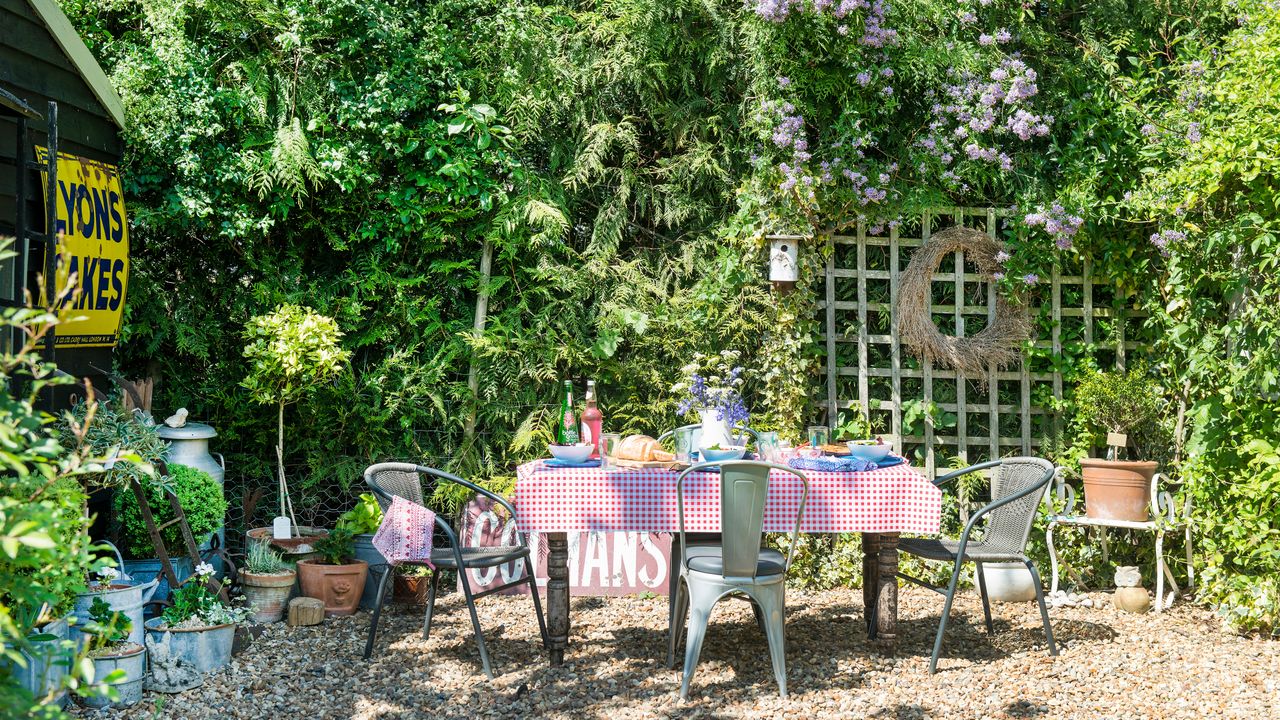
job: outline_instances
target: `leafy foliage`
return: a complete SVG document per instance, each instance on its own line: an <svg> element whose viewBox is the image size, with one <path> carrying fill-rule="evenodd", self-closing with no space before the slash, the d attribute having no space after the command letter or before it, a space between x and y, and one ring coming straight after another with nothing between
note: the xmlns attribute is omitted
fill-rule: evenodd
<svg viewBox="0 0 1280 720"><path fill-rule="evenodd" d="M1127 371L1103 372L1094 370L1086 373L1075 389L1074 400L1076 409L1074 423L1077 430L1077 447L1087 453L1094 448L1105 446L1106 433L1123 433L1129 435L1129 443L1136 449L1133 459L1150 460L1164 460L1169 455L1171 434L1164 420L1168 417L1166 405L1158 385L1149 374L1145 364L1139 364Z"/></svg>
<svg viewBox="0 0 1280 720"><path fill-rule="evenodd" d="M338 518L336 527L346 529L355 534L372 534L377 532L381 524L382 518L382 511L376 497L371 493L362 493L353 507Z"/></svg>
<svg viewBox="0 0 1280 720"><path fill-rule="evenodd" d="M223 495L222 486L207 473L195 468L176 464L169 467L170 474L162 482L144 484L143 489L157 527L174 518L165 490L174 492L182 508L193 536L198 543L223 524L227 503ZM120 527L120 546L123 553L130 558L149 558L155 556L155 551L135 495L127 490L116 493L114 506ZM180 528L176 525L161 531L161 537L170 555L186 553Z"/></svg>
<svg viewBox="0 0 1280 720"><path fill-rule="evenodd" d="M316 541L314 545L315 552L321 554L324 564L337 565L349 563L354 556L354 535L351 530L344 527L337 527L326 536Z"/></svg>

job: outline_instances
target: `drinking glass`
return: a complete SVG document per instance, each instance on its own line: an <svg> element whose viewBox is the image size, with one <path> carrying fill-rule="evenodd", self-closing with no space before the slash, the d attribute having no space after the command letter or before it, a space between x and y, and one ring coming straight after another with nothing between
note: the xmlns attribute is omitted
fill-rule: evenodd
<svg viewBox="0 0 1280 720"><path fill-rule="evenodd" d="M818 448L827 443L829 438L829 429L827 426L818 425L807 427L807 434L811 447Z"/></svg>
<svg viewBox="0 0 1280 720"><path fill-rule="evenodd" d="M695 435L700 428L694 427L683 427L675 430L673 437L675 448L675 461L683 463L690 463L693 449Z"/></svg>
<svg viewBox="0 0 1280 720"><path fill-rule="evenodd" d="M602 470L608 470L614 467L612 458L621 439L620 434L612 433L602 433L600 436L600 452L601 466Z"/></svg>
<svg viewBox="0 0 1280 720"><path fill-rule="evenodd" d="M775 431L768 431L766 432L759 432L756 442L762 460L769 462L777 462L779 443L778 433Z"/></svg>

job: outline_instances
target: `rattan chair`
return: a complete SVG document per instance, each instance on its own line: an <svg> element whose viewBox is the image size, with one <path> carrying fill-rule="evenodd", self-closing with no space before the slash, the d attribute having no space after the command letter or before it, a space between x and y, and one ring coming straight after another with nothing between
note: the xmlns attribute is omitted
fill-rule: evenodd
<svg viewBox="0 0 1280 720"><path fill-rule="evenodd" d="M757 610L757 620L766 634L774 672L781 696L787 696L785 657L785 577L792 560L810 486L803 473L786 466L754 461L727 461L719 463L722 543L697 547L681 541L679 575L671 579L677 588L672 608L668 642L668 666L674 666L676 647L688 628L680 697L686 699L705 636L711 610L723 597L746 596ZM785 558L778 550L760 547L771 470L778 470L797 477L802 488L788 554ZM677 479L676 494L680 537L685 536L684 483L688 476L715 464L705 463L686 468Z"/></svg>
<svg viewBox="0 0 1280 720"><path fill-rule="evenodd" d="M930 673L935 673L950 612L963 563L975 562L987 633L993 633L990 605L982 572L983 562L1022 562L1032 574L1050 655L1057 654L1040 579L1034 564L1025 554L1025 547L1037 508L1057 471L1049 461L1033 457L1012 457L981 463L937 478L933 484L940 486L966 474L998 467L991 479L992 502L976 512L966 525L958 541L904 538L899 541L899 550L925 559L954 563L950 583L945 589L899 572L898 577L944 595L945 599L929 667ZM980 540L970 540L975 528L984 517L987 521Z"/></svg>
<svg viewBox="0 0 1280 720"><path fill-rule="evenodd" d="M525 572L522 578L476 593L472 593L469 582L460 582L470 616L483 667L489 678L494 677L474 602L478 598L512 587L528 584L544 646L548 647L548 634L539 596L530 551L521 532L515 532L517 545L496 547L462 547L455 531L443 518L436 516L436 526L448 539L449 547L432 547L431 560L436 567L431 573L423 633L424 640L429 637L441 570L463 571L493 567L514 561L523 561ZM515 521L515 509L507 500L492 492L444 471L406 463L381 463L367 468L363 476L385 512L395 496L423 505L422 475L430 476L437 482L444 481L458 484L503 506ZM378 624L394 567L386 564L378 586L377 597L364 654L365 659L371 658ZM408 565L425 565L425 563L401 563Z"/></svg>

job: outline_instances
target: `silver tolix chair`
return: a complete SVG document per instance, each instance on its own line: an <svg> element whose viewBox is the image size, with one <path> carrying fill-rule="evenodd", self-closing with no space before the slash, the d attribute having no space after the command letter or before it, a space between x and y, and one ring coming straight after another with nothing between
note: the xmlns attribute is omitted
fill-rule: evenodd
<svg viewBox="0 0 1280 720"><path fill-rule="evenodd" d="M963 475L993 468L998 469L991 477L992 502L974 513L964 528L958 541L933 539L902 538L898 543L899 550L925 559L953 563L952 575L945 589L899 572L898 577L944 595L945 599L929 667L930 674L935 673L945 632L963 564L970 561L976 564L978 585L983 607L985 624L988 634L994 631L982 567L984 562L1022 562L1031 572L1050 655L1057 654L1040 578L1034 564L1025 554L1025 548L1036 511L1056 473L1055 467L1046 460L1034 457L1011 457L982 463L937 478L933 483L939 487ZM987 523L978 540L970 539L981 520Z"/></svg>
<svg viewBox="0 0 1280 720"><path fill-rule="evenodd" d="M792 560L810 486L804 474L787 466L755 461L725 461L695 465L680 473L676 486L680 544L680 563L669 631L668 666L674 667L675 649L688 627L680 698L686 699L705 636L711 610L724 596L745 595L759 611L758 617L766 633L774 672L781 696L786 697L785 634L785 577ZM689 475L716 465L720 468L720 513L722 542L714 545L692 546L685 542L684 484ZM802 490L787 557L776 550L761 547L764 514L771 474L773 469L799 478Z"/></svg>
<svg viewBox="0 0 1280 720"><path fill-rule="evenodd" d="M544 648L548 646L548 633L540 602L530 550L517 521L516 544L496 547L463 547L455 531L444 518L436 516L436 526L448 539L449 547L432 547L431 560L435 567L431 572L423 631L423 638L428 640L442 569L462 573L469 569L494 567L509 562L522 562L525 571L522 578L473 594L467 581L460 582L471 621L483 668L491 680L494 676L475 606L475 599L519 585L528 584ZM396 496L425 506L421 477L426 476L437 482L453 482L506 508L512 519L516 520L515 509L507 500L492 492L452 474L437 469L406 463L381 463L366 468L364 477L384 512ZM394 568L386 564L378 585L377 597L363 657L369 660L375 643L378 625ZM425 563L406 562L401 564L425 566Z"/></svg>

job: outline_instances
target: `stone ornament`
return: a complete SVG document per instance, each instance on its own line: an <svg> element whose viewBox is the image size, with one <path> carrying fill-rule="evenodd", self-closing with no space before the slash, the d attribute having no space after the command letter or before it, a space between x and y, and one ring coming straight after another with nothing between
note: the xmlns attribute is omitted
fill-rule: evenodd
<svg viewBox="0 0 1280 720"><path fill-rule="evenodd" d="M170 648L171 634L164 633L164 640L157 642L150 635L145 639L150 667L150 672L145 683L145 690L167 693L179 693L203 684L203 676L192 663L172 653Z"/></svg>
<svg viewBox="0 0 1280 720"><path fill-rule="evenodd" d="M1120 566L1116 569L1114 581L1117 588L1113 596L1113 604L1119 609L1129 612L1141 614L1147 612L1151 607L1151 601L1146 590L1141 585L1141 574L1139 568L1135 566Z"/></svg>
<svg viewBox="0 0 1280 720"><path fill-rule="evenodd" d="M178 409L174 414L165 419L164 423L169 427L174 428L180 428L186 425L187 418L189 414L188 410L184 407Z"/></svg>

